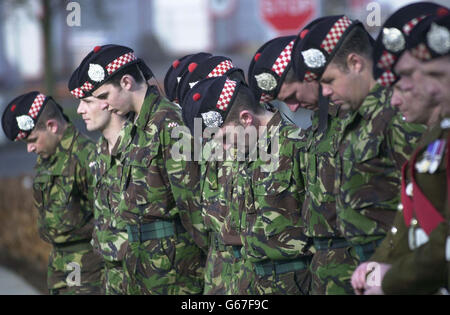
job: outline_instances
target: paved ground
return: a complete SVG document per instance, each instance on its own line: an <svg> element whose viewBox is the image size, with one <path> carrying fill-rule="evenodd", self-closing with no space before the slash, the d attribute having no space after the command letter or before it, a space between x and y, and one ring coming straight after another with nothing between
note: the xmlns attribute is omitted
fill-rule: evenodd
<svg viewBox="0 0 450 315"><path fill-rule="evenodd" d="M0 295L39 295L39 292L31 286L23 279L19 276L10 270L0 266Z"/></svg>

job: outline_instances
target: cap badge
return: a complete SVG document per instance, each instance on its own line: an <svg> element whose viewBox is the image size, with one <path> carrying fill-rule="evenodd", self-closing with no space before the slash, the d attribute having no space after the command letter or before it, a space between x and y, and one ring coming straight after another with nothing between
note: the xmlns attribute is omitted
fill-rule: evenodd
<svg viewBox="0 0 450 315"><path fill-rule="evenodd" d="M399 29L392 27L394 28L384 28L383 31L382 44L390 51L396 53L401 51L405 49L405 46L406 42L404 37L402 33Z"/></svg>
<svg viewBox="0 0 450 315"><path fill-rule="evenodd" d="M207 111L209 112L201 113L204 123L207 127L219 127L222 125L223 121L222 116L216 111Z"/></svg>
<svg viewBox="0 0 450 315"><path fill-rule="evenodd" d="M319 68L323 67L326 63L326 59L324 55L320 50L313 48L301 52L306 65L310 68Z"/></svg>
<svg viewBox="0 0 450 315"><path fill-rule="evenodd" d="M104 80L105 76L105 72L103 68L98 64L90 64L89 66L88 75L91 80L95 82L100 82Z"/></svg>
<svg viewBox="0 0 450 315"><path fill-rule="evenodd" d="M265 91L270 91L274 90L277 86L277 80L272 74L265 72L262 73L254 76L256 80L259 88Z"/></svg>
<svg viewBox="0 0 450 315"><path fill-rule="evenodd" d="M23 131L28 131L33 129L34 127L34 122L32 118L30 116L26 115L24 115L16 117L16 119L19 129Z"/></svg>
<svg viewBox="0 0 450 315"><path fill-rule="evenodd" d="M429 31L427 34L427 38L428 46L432 49L439 54L445 54L449 52L450 48L450 34L449 30L445 27L432 23Z"/></svg>

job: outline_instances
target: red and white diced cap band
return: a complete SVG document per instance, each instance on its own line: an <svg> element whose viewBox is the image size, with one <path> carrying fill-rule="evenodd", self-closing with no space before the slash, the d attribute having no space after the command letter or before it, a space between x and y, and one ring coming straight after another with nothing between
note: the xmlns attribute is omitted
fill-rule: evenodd
<svg viewBox="0 0 450 315"><path fill-rule="evenodd" d="M293 40L287 45L276 60L272 67L272 70L276 73L277 73L281 78L286 68L291 60L291 55L293 46L295 41Z"/></svg>
<svg viewBox="0 0 450 315"><path fill-rule="evenodd" d="M37 117L43 105L46 98L45 94L39 93L35 98L29 110L28 114L34 121ZM28 134L28 132L20 131L19 132L15 140L17 141L26 138Z"/></svg>
<svg viewBox="0 0 450 315"><path fill-rule="evenodd" d="M222 76L223 75L228 71L233 68L233 65L231 61L229 60L224 60L218 65L208 74L207 78L216 77Z"/></svg>
<svg viewBox="0 0 450 315"><path fill-rule="evenodd" d="M232 98L237 85L236 81L226 79L224 86L220 95L217 103L216 106L219 110L226 111L229 105Z"/></svg>
<svg viewBox="0 0 450 315"><path fill-rule="evenodd" d="M322 48L330 54L331 54L334 49L342 36L347 29L352 23L352 22L348 17L344 16L338 20L332 27L323 41L321 45L321 49Z"/></svg>
<svg viewBox="0 0 450 315"><path fill-rule="evenodd" d="M386 70L377 80L377 82L381 84L383 86L389 86L396 80L396 76L389 70Z"/></svg>

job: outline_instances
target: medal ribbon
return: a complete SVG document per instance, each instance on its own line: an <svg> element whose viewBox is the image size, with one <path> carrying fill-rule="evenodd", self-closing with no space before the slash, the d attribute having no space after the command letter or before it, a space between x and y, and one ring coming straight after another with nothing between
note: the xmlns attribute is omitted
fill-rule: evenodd
<svg viewBox="0 0 450 315"><path fill-rule="evenodd" d="M420 150L417 150L413 156L411 163L409 167L411 172L411 180L413 187L413 195L412 200L414 205L413 210L420 225L427 234L428 236L436 227L436 226L445 221L445 220L423 193L420 189L415 179L415 168L416 160ZM406 222L407 226L409 226L411 222ZM402 193L403 195L403 188Z"/></svg>

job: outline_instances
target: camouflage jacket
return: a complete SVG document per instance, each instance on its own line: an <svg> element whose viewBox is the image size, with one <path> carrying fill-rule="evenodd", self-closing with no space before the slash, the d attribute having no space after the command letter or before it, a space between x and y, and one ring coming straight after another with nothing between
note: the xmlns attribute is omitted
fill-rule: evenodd
<svg viewBox="0 0 450 315"><path fill-rule="evenodd" d="M304 143L300 136L300 129L293 125L289 125L282 121L280 113L276 112L267 125L267 134L258 140L267 142L267 151L270 155L270 160L261 155L263 145L259 145L259 154L257 160L246 163L241 163L237 177L236 192L238 196L238 204L244 196L246 210L241 221L242 229L241 237L245 248L245 253L249 260L255 262L267 259L276 260L293 259L308 254L310 243L308 239L304 234L304 225L301 219L301 211L305 189L300 170L300 150Z"/></svg>
<svg viewBox="0 0 450 315"><path fill-rule="evenodd" d="M123 259L128 243L128 237L126 229L126 222L119 216L117 211L121 198L121 189L120 184L116 179L121 177L123 166L120 158L124 144L124 135L131 122L127 121L121 130L116 143L110 155L107 140L102 136L97 145L96 160L91 169L95 179L94 182L95 209L94 207L95 223L94 233L93 237L95 250L101 254L106 261L119 261Z"/></svg>
<svg viewBox="0 0 450 315"><path fill-rule="evenodd" d="M346 119L343 127L344 133L343 139L339 147L339 157L336 169L337 223L341 232L348 240L355 244L361 244L383 238L392 225L400 198L400 188L401 168L404 162L408 160L425 128L421 125L410 124L403 121L398 113L390 104L391 92L377 83L366 97L358 110L353 112L350 118Z"/></svg>
<svg viewBox="0 0 450 315"><path fill-rule="evenodd" d="M216 150L221 148L215 140L210 140L204 144L202 160L199 162L200 166L201 179L200 180L202 215L207 229L216 233L220 234L223 229L223 223L229 211L228 206L230 198L231 184L232 174L234 161L221 154L220 160L216 155L218 151Z"/></svg>
<svg viewBox="0 0 450 315"><path fill-rule="evenodd" d="M329 104L328 127L325 132L318 132L319 118L318 111L313 115L311 128L306 131L306 139L305 152L301 156L305 185L307 189L302 211L302 216L306 226L305 234L310 237L343 237L336 225L336 211L335 180L336 160L338 157L338 148L343 136L342 126L345 119L349 117L348 111L340 110L338 105Z"/></svg>
<svg viewBox="0 0 450 315"><path fill-rule="evenodd" d="M230 224L230 219L239 216L239 212L232 213L232 192L237 166L240 163L236 160L235 149L221 150L222 146L212 139L204 145L202 162L200 162L201 170L202 213L206 228L215 233L222 243L228 245L242 245L236 224Z"/></svg>
<svg viewBox="0 0 450 315"><path fill-rule="evenodd" d="M95 147L93 142L78 132L73 125L69 123L54 154L46 160L38 157L35 169L36 173L33 186L34 190L35 204L39 212L38 225L41 238L49 243L58 244L83 240L90 241L92 237L93 223L93 194L92 183L93 179L89 167Z"/></svg>
<svg viewBox="0 0 450 315"><path fill-rule="evenodd" d="M131 225L146 223L158 220L172 220L180 217L183 225L200 247L206 249L208 241L201 214L199 188L199 168L198 163L192 161L191 153L184 152L191 161L186 158L173 156L174 151L181 152L180 145L185 149L192 144L192 138L188 128L184 126L181 116L180 108L159 95L155 87L149 87L140 112L133 125L126 130L121 158L123 169L121 177L122 196L118 211L124 221ZM180 140L172 136L172 130L182 126L181 132L175 132Z"/></svg>

